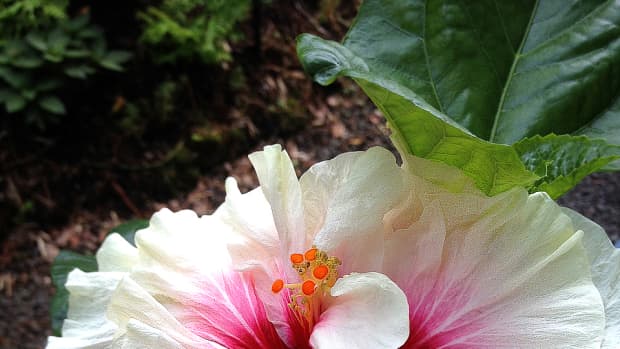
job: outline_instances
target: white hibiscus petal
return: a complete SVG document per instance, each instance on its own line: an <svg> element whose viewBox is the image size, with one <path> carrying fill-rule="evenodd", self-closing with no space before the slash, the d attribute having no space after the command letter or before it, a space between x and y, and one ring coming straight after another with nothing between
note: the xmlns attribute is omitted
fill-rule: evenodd
<svg viewBox="0 0 620 349"><path fill-rule="evenodd" d="M379 273L354 273L339 279L331 290L332 299L328 303L318 322L315 326L310 338L310 344L315 348L343 349L348 348L371 348L375 349L388 348L398 348L403 344L409 335L407 301L403 291L386 276Z"/></svg>
<svg viewBox="0 0 620 349"><path fill-rule="evenodd" d="M78 269L76 269L69 273L66 287L69 292L69 307L67 318L63 324L62 331L63 337L49 337L47 348L52 349L91 348L108 348L114 336L117 326L106 318L105 311L109 303L112 294L125 273L105 272L86 273Z"/></svg>
<svg viewBox="0 0 620 349"><path fill-rule="evenodd" d="M125 334L115 339L113 346L114 348L123 349L150 349L154 348L161 349L184 349L182 345L177 342L166 334L154 328L136 320L130 319L125 328ZM214 345L207 348L216 348Z"/></svg>
<svg viewBox="0 0 620 349"><path fill-rule="evenodd" d="M228 245L234 265L238 269L250 269L260 264L269 268L275 257L281 253L281 248L271 209L260 188L251 191L245 194L240 193L234 178L229 177L226 181L226 199L213 216L223 223L218 233L232 235L238 237Z"/></svg>
<svg viewBox="0 0 620 349"><path fill-rule="evenodd" d="M119 328L126 329L130 321L134 320L166 334L170 338L184 346L191 348L197 348L208 346L212 343L201 338L190 331L185 327L159 302L138 284L130 278L125 277L119 284L110 301L107 311L107 317L118 325ZM152 341L152 338L147 338L146 341Z"/></svg>
<svg viewBox="0 0 620 349"><path fill-rule="evenodd" d="M437 202L433 203L425 208L420 218L407 228L400 229L389 235L385 243L385 254L383 272L397 282L406 294L408 298L413 300L417 298L422 299L428 297L438 276L440 270L446 231L440 206ZM411 313L416 314L419 307L424 306L421 302L414 301L409 303Z"/></svg>
<svg viewBox="0 0 620 349"><path fill-rule="evenodd" d="M195 280L202 280L204 275L230 267L231 259L225 244L230 236L221 233L220 229L221 223L214 217L207 216L200 218L192 211L181 211L174 213L165 208L155 214L151 220L148 228L138 231L135 238L138 249L138 261L132 271L132 278L154 295L164 295L170 292L178 292L194 293L199 290Z"/></svg>
<svg viewBox="0 0 620 349"><path fill-rule="evenodd" d="M111 233L105 240L96 254L98 269L103 272L110 271L129 272L136 263L138 258L138 254L137 249L124 239L123 237L116 233Z"/></svg>
<svg viewBox="0 0 620 349"><path fill-rule="evenodd" d="M163 265L169 265L182 270L191 272L196 270L198 266L209 270L213 267L221 268L211 262L216 261L220 264L230 260L226 247L226 244L231 237L224 234L219 234L218 230L219 226L214 224L215 218L210 216L198 217L195 212L188 210L173 212L167 209L162 209L151 217L149 227L137 232L135 237L136 245L139 249L140 262L147 265L149 261Z"/></svg>
<svg viewBox="0 0 620 349"><path fill-rule="evenodd" d="M314 237L314 243L320 248L340 257L344 264L342 268L343 272L378 270L382 257L383 226L383 218L386 212L398 202L403 194L401 172L398 168L393 155L388 150L376 147L364 152L346 153L312 166L302 177L300 181L303 193L305 214L308 234Z"/></svg>
<svg viewBox="0 0 620 349"><path fill-rule="evenodd" d="M590 278L588 261L580 241L582 233L575 233L570 220L548 196L539 193L529 196L523 191L517 190L486 199L480 195L446 193L435 186L419 182L416 187L419 200L410 200L413 204L422 205L423 211L420 222L434 220L431 216L436 215L436 221L445 221L445 241L433 243L437 247L443 246L440 260L433 254L421 254L430 260L409 266L416 269L419 264L425 268L439 270L435 277L426 278L412 273L414 280L407 279L402 272L387 272L396 283L406 288L411 308L411 336L404 348L453 346L494 347L510 346L563 348L570 347L593 347L600 344L604 322L602 302ZM411 234L421 234L421 240L432 225L415 223L407 231ZM407 254L402 244L387 244L397 252L386 250L386 256L394 253ZM411 254L416 253L416 244L411 244ZM398 238L398 231L389 235ZM433 260L440 265L432 266ZM397 258L389 263L398 263ZM395 265L385 270L394 270Z"/></svg>
<svg viewBox="0 0 620 349"><path fill-rule="evenodd" d="M606 349L611 349L620 348L620 251L614 247L602 227L578 213L565 207L564 211L571 218L576 229L584 231L583 243L586 249L591 266L592 279L602 297L605 308L605 336L601 348Z"/></svg>
<svg viewBox="0 0 620 349"><path fill-rule="evenodd" d="M282 246L284 255L288 255L292 251L301 251L307 243L304 239L304 222L301 189L292 163L287 153L281 149L281 145L265 146L264 150L250 154L249 158L256 171L262 190L271 207L275 223Z"/></svg>

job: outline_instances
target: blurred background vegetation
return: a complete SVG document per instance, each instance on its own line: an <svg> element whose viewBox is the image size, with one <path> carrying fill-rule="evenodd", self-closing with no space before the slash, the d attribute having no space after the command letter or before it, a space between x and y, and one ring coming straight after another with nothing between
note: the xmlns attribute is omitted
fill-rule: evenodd
<svg viewBox="0 0 620 349"><path fill-rule="evenodd" d="M294 49L295 36L303 32L314 32L335 38L342 36L355 13L357 4L333 0L311 1L226 0L96 1L70 0L0 0L0 221L2 237L19 224L31 221L41 224L62 224L72 211L103 206L108 202L123 202L129 217L141 215L138 202L144 200L164 200L195 186L195 179L214 165L243 154L261 139L276 135L284 136L303 128L309 121L308 107L312 85L299 66Z"/></svg>

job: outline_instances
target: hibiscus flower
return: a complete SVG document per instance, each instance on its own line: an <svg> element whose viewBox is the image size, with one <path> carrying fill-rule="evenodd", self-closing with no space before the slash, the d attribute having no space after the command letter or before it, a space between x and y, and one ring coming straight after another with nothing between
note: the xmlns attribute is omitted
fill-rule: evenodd
<svg viewBox="0 0 620 349"><path fill-rule="evenodd" d="M620 258L601 229L572 211L563 211L544 194L530 194L518 189L490 198L480 193L460 171L409 156L400 168L391 153L378 147L365 152L347 153L314 166L298 180L288 155L277 145L251 155L261 187L241 195L233 178L226 181L227 200L213 215L200 217L189 211L173 213L165 209L154 215L148 228L137 233L135 248L113 233L97 253L99 272L87 273L76 270L69 275L70 307L61 338L50 337L48 348L358 348L570 347L617 348L620 313L618 282Z"/></svg>
<svg viewBox="0 0 620 349"><path fill-rule="evenodd" d="M63 325L63 338L50 337L48 348L140 348L144 347L177 348L398 348L409 336L407 302L402 290L384 275L377 272L382 261L383 219L386 212L398 203L402 190L402 177L394 159L379 148L363 153L345 154L327 163L317 164L299 181L288 156L278 145L251 155L262 186L242 196L233 179L226 180L227 200L212 216L197 217L191 210L173 213L165 209L154 215L148 228L136 233L136 249L115 234L108 237L97 254L98 273L86 273L76 270L70 273L66 286L70 293L68 318Z"/></svg>

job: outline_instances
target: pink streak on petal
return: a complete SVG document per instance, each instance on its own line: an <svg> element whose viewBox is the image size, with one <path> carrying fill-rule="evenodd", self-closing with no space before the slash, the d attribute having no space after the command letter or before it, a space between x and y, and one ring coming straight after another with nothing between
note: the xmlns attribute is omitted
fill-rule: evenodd
<svg viewBox="0 0 620 349"><path fill-rule="evenodd" d="M284 320L286 323L279 327L279 335L283 338L290 348L301 349L312 349L309 344L309 340L312 329L304 318L301 323L297 318L295 313L289 306L290 294L290 290L285 289L278 295L273 295L280 298L279 306L280 304L280 310L284 315Z"/></svg>
<svg viewBox="0 0 620 349"><path fill-rule="evenodd" d="M482 310L476 309L456 317L454 315L459 313L467 304L470 299L470 294L467 289L466 285L438 286L441 282L435 283L428 279L420 278L408 283L410 287L405 287L410 309L410 336L407 341L401 348L406 349L426 349L443 347L448 348L474 348L478 346L489 345L493 343L480 342L476 340L477 335L485 326ZM431 291L422 291L425 287L419 283L426 282Z"/></svg>
<svg viewBox="0 0 620 349"><path fill-rule="evenodd" d="M252 349L274 349L287 348L278 335L274 326L267 318L264 306L257 296L254 282L250 276L246 274L231 271L224 274L213 275L202 283L201 293L190 296L179 320L189 329L199 336L217 343L227 348Z"/></svg>

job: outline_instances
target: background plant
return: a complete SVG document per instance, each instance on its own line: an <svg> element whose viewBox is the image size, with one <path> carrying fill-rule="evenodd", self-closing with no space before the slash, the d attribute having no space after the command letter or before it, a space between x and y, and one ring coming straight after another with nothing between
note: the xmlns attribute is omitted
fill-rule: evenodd
<svg viewBox="0 0 620 349"><path fill-rule="evenodd" d="M174 62L179 59L195 59L208 64L231 61L230 42L234 42L240 38L241 34L236 25L248 16L251 5L250 0L217 0L211 1L187 0L165 0L158 6L150 6L144 11L138 13L139 18L146 24L141 37L142 42L152 47L154 59L159 62Z"/></svg>
<svg viewBox="0 0 620 349"><path fill-rule="evenodd" d="M55 21L67 19L66 11L69 1L67 0L0 0L0 32L4 37L22 34L23 31L27 31L36 28L40 28L49 25Z"/></svg>
<svg viewBox="0 0 620 349"><path fill-rule="evenodd" d="M130 58L129 52L108 50L102 31L90 23L88 14L81 14L72 19L61 16L62 5L51 7L48 24L29 22L27 14L44 12L50 5L37 11L27 11L17 12L19 20L15 19L14 32L2 32L4 36L0 42L0 103L4 104L5 110L16 117L21 117L26 124L35 125L42 129L50 122L58 121L58 116L66 114L66 107L60 96L62 89L75 80L84 80L101 69L122 71L122 64ZM28 1L14 3L13 7L22 3L21 9L25 8Z"/></svg>

